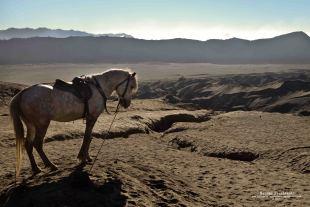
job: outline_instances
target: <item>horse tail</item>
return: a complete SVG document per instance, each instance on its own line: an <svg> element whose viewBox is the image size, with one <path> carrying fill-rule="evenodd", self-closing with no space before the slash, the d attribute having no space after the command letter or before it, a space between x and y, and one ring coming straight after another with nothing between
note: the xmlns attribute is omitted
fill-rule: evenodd
<svg viewBox="0 0 310 207"><path fill-rule="evenodd" d="M20 92L12 98L9 108L10 108L10 113L13 124L15 134L16 138L16 177L18 177L20 173L21 166L23 153L23 149L25 140L24 135L24 130L22 122L22 117L23 115L20 106L22 94L23 91Z"/></svg>

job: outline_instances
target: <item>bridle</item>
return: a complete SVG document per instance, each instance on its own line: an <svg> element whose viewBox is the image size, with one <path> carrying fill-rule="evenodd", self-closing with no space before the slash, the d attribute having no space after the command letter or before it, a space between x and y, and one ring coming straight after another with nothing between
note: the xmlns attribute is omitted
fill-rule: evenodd
<svg viewBox="0 0 310 207"><path fill-rule="evenodd" d="M125 95L128 89L129 83L131 78L134 77L135 77L136 73L135 72L133 73L128 75L128 77L124 80L118 84L117 83L116 90L125 82L126 82L126 86L125 89L120 98L124 98Z"/></svg>
<svg viewBox="0 0 310 207"><path fill-rule="evenodd" d="M125 89L122 94L119 98L118 104L115 113L118 111L121 99L124 99L124 97L126 94L128 90L130 80L133 76L134 78L136 74L135 72L133 73L128 75L128 77L124 80L117 84L115 90L117 90L120 86L126 82L126 86ZM106 104L107 100L107 96L106 96L97 79L95 76L93 76L94 84L97 89L101 95L104 101L104 110L109 114L110 114L107 108Z"/></svg>

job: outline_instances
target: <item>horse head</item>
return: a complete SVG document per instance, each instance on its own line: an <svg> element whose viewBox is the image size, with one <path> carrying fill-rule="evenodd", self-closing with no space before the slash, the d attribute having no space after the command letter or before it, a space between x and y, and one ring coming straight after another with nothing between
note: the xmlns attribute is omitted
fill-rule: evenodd
<svg viewBox="0 0 310 207"><path fill-rule="evenodd" d="M137 92L138 86L137 76L135 72L131 73L128 73L128 75L126 79L119 83L116 87L116 92L119 98L119 102L122 107L127 108L130 106L131 102L132 96Z"/></svg>

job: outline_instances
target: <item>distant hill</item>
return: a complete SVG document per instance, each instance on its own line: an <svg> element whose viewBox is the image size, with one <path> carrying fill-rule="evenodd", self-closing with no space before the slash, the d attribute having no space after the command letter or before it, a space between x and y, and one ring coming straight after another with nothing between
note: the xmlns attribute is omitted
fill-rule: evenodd
<svg viewBox="0 0 310 207"><path fill-rule="evenodd" d="M0 64L33 63L88 63L111 62L119 63L126 62L202 62L225 64L286 63L310 63L310 37L306 34L302 32L294 32L272 38L255 40L252 41L234 38L225 40L211 40L203 41L184 39L156 40L146 40L131 38L109 37L92 37L88 36L84 37L53 38L49 37L39 37L24 39L0 40Z"/></svg>
<svg viewBox="0 0 310 207"><path fill-rule="evenodd" d="M42 37L47 37L64 38L74 36L79 36L83 37L84 36L101 36L116 37L120 37L133 38L133 37L124 33L120 33L114 34L110 33L106 34L98 34L98 35L85 32L82 31L70 30L55 29L41 28L34 29L30 28L11 28L4 30L0 30L0 39L5 40L6 40L14 38L21 38Z"/></svg>

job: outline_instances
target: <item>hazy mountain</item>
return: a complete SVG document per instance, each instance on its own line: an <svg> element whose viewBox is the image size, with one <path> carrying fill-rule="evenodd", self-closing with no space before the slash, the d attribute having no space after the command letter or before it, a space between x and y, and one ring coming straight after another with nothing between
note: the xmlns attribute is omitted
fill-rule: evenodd
<svg viewBox="0 0 310 207"><path fill-rule="evenodd" d="M33 29L31 28L11 28L4 30L0 30L0 39L4 39L5 40L15 38L21 38L42 37L47 37L64 38L74 36L101 36L118 37L122 37L133 38L133 37L124 33L120 33L114 34L110 33L106 34L99 34L97 35L81 31L71 30L54 29L42 28Z"/></svg>
<svg viewBox="0 0 310 207"><path fill-rule="evenodd" d="M203 41L184 39L158 40L146 40L130 38L108 37L78 37L58 38L36 37L37 38L2 40L0 42L0 64L29 63L48 63L65 62L84 63L113 62L119 63L126 62L145 62L149 61L166 62L204 62L228 64L259 63L310 63L310 37L306 34L302 32L294 32L272 38L249 41L235 38L224 40L214 40Z"/></svg>

